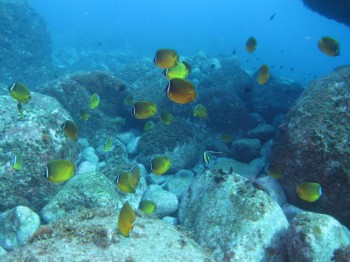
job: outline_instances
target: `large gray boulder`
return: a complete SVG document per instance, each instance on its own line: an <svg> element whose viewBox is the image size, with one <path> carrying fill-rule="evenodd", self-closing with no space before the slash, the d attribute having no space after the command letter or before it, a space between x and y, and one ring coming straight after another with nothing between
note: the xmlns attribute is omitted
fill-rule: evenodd
<svg viewBox="0 0 350 262"><path fill-rule="evenodd" d="M7 250L12 250L20 246L26 245L28 240L32 237L39 227L40 225L40 218L37 214L27 207L23 206L19 206L15 208L5 212L0 215L0 246Z"/></svg>
<svg viewBox="0 0 350 262"><path fill-rule="evenodd" d="M37 213L62 186L48 181L44 175L46 162L55 159L69 159L74 163L78 154L79 144L70 139L65 137L61 127L62 123L67 119L71 119L71 117L54 98L44 95L38 93L32 92L32 97L29 103L23 106L24 114L23 118L20 118L16 105L17 103L11 98L10 94L0 96L0 104L3 105L0 117L0 207L0 212L13 208L19 205L27 206ZM11 165L11 160L15 154L20 154L23 158L22 168L16 172Z"/></svg>
<svg viewBox="0 0 350 262"><path fill-rule="evenodd" d="M310 212L302 212L293 219L290 227L288 230L288 236L286 240L288 243L288 254L290 261L300 262L309 261L320 262L327 261L331 261L335 250L346 246L350 244L350 233L348 229L331 216Z"/></svg>
<svg viewBox="0 0 350 262"><path fill-rule="evenodd" d="M155 213L158 217L163 218L164 216L168 216L173 215L176 211L178 207L179 202L176 195L168 191L162 189L162 187L158 185L150 185L145 192L142 198L142 200L150 200L156 203L156 211Z"/></svg>
<svg viewBox="0 0 350 262"><path fill-rule="evenodd" d="M107 209L114 209L121 206L121 198L117 193L115 185L106 177L102 174L97 172L88 173L78 174L69 180L62 190L58 192L50 202L42 209L41 214L42 219L46 222L52 222L71 213L77 212L83 209L92 209L96 208Z"/></svg>
<svg viewBox="0 0 350 262"><path fill-rule="evenodd" d="M118 233L117 226L118 214L98 211L94 212L89 211L68 219L64 218L56 223L40 228L38 232L29 245L9 253L1 258L1 262L24 261L36 261L40 262L51 261L160 261L178 262L189 261L204 261L209 262L214 261L211 256L192 240L179 231L172 225L157 219L148 218L137 216L132 231L127 239Z"/></svg>
<svg viewBox="0 0 350 262"><path fill-rule="evenodd" d="M298 100L295 105L289 112L286 118L286 122L280 126L271 154L270 160L275 162L283 171L284 175L287 179L282 179L281 183L287 196L288 202L303 209L331 215L347 226L350 226L350 156L349 143L350 123L349 119L350 109L349 99L350 95L350 66L345 66L336 69L328 75L311 83ZM317 202L309 203L298 198L296 192L296 185L304 181L320 183L324 193Z"/></svg>
<svg viewBox="0 0 350 262"><path fill-rule="evenodd" d="M186 228L192 231L194 239L201 245L212 250L217 261L269 261L274 256L275 261L285 261L285 249L283 239L285 233L288 227L288 222L281 208L263 191L255 189L247 179L237 174L233 173L225 175L207 170L201 174L196 176L190 188L182 198L179 208L178 215L181 224Z"/></svg>

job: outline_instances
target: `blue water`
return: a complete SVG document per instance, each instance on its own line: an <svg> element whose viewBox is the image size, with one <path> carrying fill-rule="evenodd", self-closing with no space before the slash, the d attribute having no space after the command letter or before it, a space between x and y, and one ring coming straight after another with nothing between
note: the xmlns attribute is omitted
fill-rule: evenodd
<svg viewBox="0 0 350 262"><path fill-rule="evenodd" d="M264 62L272 67L272 73L280 77L293 79L304 84L316 77L323 76L338 66L349 64L350 59L350 29L344 25L321 16L304 7L301 0L275 0L263 1L259 0L243 1L221 0L214 1L202 0L170 0L166 1L148 0L121 1L117 0L91 0L73 1L69 0L53 1L29 0L30 4L45 18L50 32L55 50L60 50L72 47L83 50L103 49L107 51L116 50L123 52L131 52L141 56L153 57L154 53L158 48L167 47L176 49L180 55L190 56L202 50L209 55L231 54L236 49L237 59L245 70L252 72L258 68ZM320 52L317 47L317 42L319 38L327 35L336 38L341 44L341 55L337 57L329 57ZM244 47L246 41L249 36L254 36L259 43L256 52L252 55L245 52ZM270 16L276 13L274 19L270 21Z"/></svg>

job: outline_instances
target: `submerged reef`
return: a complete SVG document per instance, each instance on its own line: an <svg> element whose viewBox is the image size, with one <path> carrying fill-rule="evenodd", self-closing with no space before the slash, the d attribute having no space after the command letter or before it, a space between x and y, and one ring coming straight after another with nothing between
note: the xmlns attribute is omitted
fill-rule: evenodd
<svg viewBox="0 0 350 262"><path fill-rule="evenodd" d="M38 92L49 95L56 98L71 115L74 121L77 125L79 129L79 135L87 138L93 141L98 129L104 129L107 134L116 133L121 130L124 123L122 119L128 115L123 103L123 99L127 96L127 86L123 81L113 76L109 73L101 71L94 71L69 75L59 79L51 81L42 85L37 88ZM95 110L90 110L89 105L90 98L93 93L98 93L100 100L99 106ZM86 121L79 120L79 114L80 110L85 110L89 112L91 118Z"/></svg>
<svg viewBox="0 0 350 262"><path fill-rule="evenodd" d="M138 215L134 224L133 230L128 238L121 236L117 231L116 227L118 216L117 212L96 210L82 212L74 217L70 216L51 224L41 226L33 237L28 245L11 252L6 255L1 257L1 261L103 261L203 261L207 262L214 261L206 251L191 239L179 231L171 224L155 219Z"/></svg>
<svg viewBox="0 0 350 262"><path fill-rule="evenodd" d="M350 26L350 15L349 17L350 9L350 2L347 0L331 0L333 1L325 0L303 0L304 5L306 6L312 10L328 18L333 19L348 26Z"/></svg>
<svg viewBox="0 0 350 262"><path fill-rule="evenodd" d="M189 230L193 232L193 237L199 244L212 250L214 257L217 261L269 261L274 258L277 261L285 261L286 253L283 240L288 226L288 222L281 208L264 192L253 187L249 180L235 173L231 173L224 175L214 171L206 171L196 176L191 186L182 198L179 209L179 218L182 225Z"/></svg>
<svg viewBox="0 0 350 262"><path fill-rule="evenodd" d="M331 215L350 227L350 152L349 147L350 121L350 66L345 66L336 69L328 75L318 80L313 81L298 100L296 104L288 114L285 123L280 126L271 155L270 159L279 165L283 171L284 177L281 181L289 202L304 209ZM305 182L315 182L321 184L323 194L317 202L311 203L300 200L296 194L296 185Z"/></svg>
<svg viewBox="0 0 350 262"><path fill-rule="evenodd" d="M0 118L0 212L5 211L16 206L21 205L26 206L38 212L61 187L50 183L45 176L45 166L48 161L55 159L68 159L74 162L76 159L78 151L78 145L72 140L65 137L61 128L61 125L65 119L71 118L68 112L61 107L57 100L51 97L37 93L32 92L32 97L30 102L23 106L24 110L24 117L20 118L15 101L8 95L4 96L0 96L0 104L3 105ZM21 156L23 160L22 166L19 170L15 170L11 164L11 161L15 156Z"/></svg>
<svg viewBox="0 0 350 262"><path fill-rule="evenodd" d="M179 169L188 168L192 166L197 161L201 144L205 137L205 133L188 122L184 119L180 118L174 121L171 125L165 125L161 123L157 123L154 129L143 134L140 139L138 145L138 154L135 158L147 167L149 167L152 159L156 156L165 155L171 159L172 165L170 171L178 171Z"/></svg>
<svg viewBox="0 0 350 262"><path fill-rule="evenodd" d="M0 58L1 62L0 69L0 83L7 83L19 80L24 81L30 86L35 86L40 83L47 81L53 77L51 53L51 40L45 24L43 20L28 4L26 0L0 0L0 37L1 41L0 50Z"/></svg>

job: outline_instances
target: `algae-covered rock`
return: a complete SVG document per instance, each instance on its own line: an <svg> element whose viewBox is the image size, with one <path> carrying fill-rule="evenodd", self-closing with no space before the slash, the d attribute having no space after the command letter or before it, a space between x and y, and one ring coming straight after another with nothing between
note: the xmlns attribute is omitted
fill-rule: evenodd
<svg viewBox="0 0 350 262"><path fill-rule="evenodd" d="M108 209L115 209L121 206L121 198L117 193L115 185L101 173L90 173L78 174L69 180L67 183L41 211L41 217L46 222L53 222L71 213L79 211L83 209L93 209L97 208Z"/></svg>
<svg viewBox="0 0 350 262"><path fill-rule="evenodd" d="M55 193L59 190L60 186L49 182L44 175L46 162L55 159L69 159L74 163L76 159L78 151L78 143L64 136L61 126L65 119L71 119L71 117L54 98L44 95L38 93L32 92L32 97L29 103L23 106L24 114L23 118L20 118L16 104L18 104L8 95L0 96L1 111L0 118L0 212L22 205L26 206L38 213ZM23 161L21 169L16 171L11 164L12 158L17 154L22 156Z"/></svg>
<svg viewBox="0 0 350 262"><path fill-rule="evenodd" d="M266 124L261 124L259 125L253 129L252 129L247 132L247 136L250 138L254 138L258 139L263 143L264 143L270 139L272 139L274 136L276 132L276 128L274 126Z"/></svg>
<svg viewBox="0 0 350 262"><path fill-rule="evenodd" d="M303 90L302 86L294 82L284 81L273 77L264 85L258 85L256 82L249 98L250 99L245 100L248 108L252 111L261 114L268 123L272 123L273 119L278 115L282 113L287 113L289 109L293 106L295 102L301 94Z"/></svg>
<svg viewBox="0 0 350 262"><path fill-rule="evenodd" d="M19 206L15 208L5 212L0 215L0 246L7 250L12 250L20 246L24 246L27 242L34 234L40 225L40 218L37 214L27 207L23 206Z"/></svg>
<svg viewBox="0 0 350 262"><path fill-rule="evenodd" d="M290 260L295 262L314 261L316 262L331 261L334 251L345 246L350 244L350 233L348 229L332 217L327 215L310 212L302 212L293 219L290 227L288 230L287 243L288 241L288 255Z"/></svg>
<svg viewBox="0 0 350 262"><path fill-rule="evenodd" d="M349 119L350 113L350 66L345 66L337 69L323 78L312 82L304 92L286 118L286 123L280 126L271 154L270 160L274 161L283 170L284 176L289 179L282 179L281 182L286 193L288 202L304 209L332 215L345 225L350 226L350 154L349 145L350 123ZM313 203L306 202L298 198L296 194L296 185L304 181L320 183L324 193L318 201Z"/></svg>
<svg viewBox="0 0 350 262"><path fill-rule="evenodd" d="M172 166L169 172L175 172L181 169L191 167L198 157L198 152L200 148L203 137L203 133L188 122L183 119L179 119L174 121L171 125L165 125L161 123L157 123L154 129L144 133L138 143L138 154L136 158L137 160L147 167L149 167L152 159L158 156L163 155L167 156L171 161Z"/></svg>
<svg viewBox="0 0 350 262"><path fill-rule="evenodd" d="M145 261L150 262L161 261L165 262L202 261L209 262L215 260L197 244L192 240L179 231L172 225L157 219L148 218L137 216L132 230L128 238L124 237L118 233L117 228L118 213L112 210L109 212L94 211L96 212L87 211L69 219L65 218L54 223L41 227L28 245L13 251L1 257L1 262L18 261L36 261L40 262L51 261Z"/></svg>
<svg viewBox="0 0 350 262"><path fill-rule="evenodd" d="M43 20L29 5L27 1L23 0L0 0L0 37L1 41L0 50L0 57L1 61L0 70L0 83L10 83L14 81L20 81L24 82L31 87L35 87L36 85L53 78L51 52L51 40L45 24Z"/></svg>
<svg viewBox="0 0 350 262"><path fill-rule="evenodd" d="M214 256L217 261L268 261L274 259L277 261L285 261L285 248L282 241L288 225L287 219L284 215L282 210L265 192L255 189L247 179L235 173L224 175L207 170L201 174L197 175L188 191L182 198L179 208L178 215L181 225L193 232L194 239L201 245L213 251Z"/></svg>
<svg viewBox="0 0 350 262"><path fill-rule="evenodd" d="M80 135L83 137L89 138L92 145L97 147L94 141L99 141L100 134L99 130L103 130L104 134L111 134L119 132L124 124L121 118L130 115L124 106L123 100L128 94L126 84L121 80L106 72L100 71L89 72L73 74L45 83L37 88L38 92L50 95L57 99L71 115L78 126ZM92 94L98 93L100 100L99 106L93 110L90 109L89 102ZM79 120L79 114L80 110L87 110L90 115L90 119L86 121Z"/></svg>
<svg viewBox="0 0 350 262"><path fill-rule="evenodd" d="M261 143L259 139L240 139L235 141L234 141L232 145L232 149L233 157L237 160L243 162L249 162L254 159L259 157L260 153Z"/></svg>

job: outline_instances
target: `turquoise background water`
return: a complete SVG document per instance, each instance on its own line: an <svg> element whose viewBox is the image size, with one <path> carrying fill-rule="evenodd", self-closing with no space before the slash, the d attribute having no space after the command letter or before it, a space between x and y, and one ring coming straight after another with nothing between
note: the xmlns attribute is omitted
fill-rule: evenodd
<svg viewBox="0 0 350 262"><path fill-rule="evenodd" d="M54 49L58 50L72 47L83 50L115 50L153 57L155 51L159 48L168 47L176 49L182 55L189 56L201 50L210 55L231 54L235 49L237 58L243 68L251 72L255 70L263 63L273 66L272 73L280 77L290 78L305 84L312 79L326 74L338 66L350 63L350 29L344 25L321 16L304 7L302 1L290 0L273 0L265 1L257 0L245 1L219 0L215 1L199 0L170 0L166 1L154 0L139 0L129 1L103 0L95 1L91 0L77 1L66 0L54 1L30 0L30 4L45 18L52 37ZM329 57L320 52L317 47L317 42L319 38L327 35L337 38L341 44L341 55L337 57ZM257 50L253 55L246 53L244 49L245 43L249 36L254 36L258 42ZM276 13L273 21L269 18Z"/></svg>

